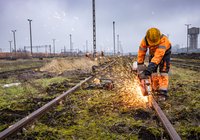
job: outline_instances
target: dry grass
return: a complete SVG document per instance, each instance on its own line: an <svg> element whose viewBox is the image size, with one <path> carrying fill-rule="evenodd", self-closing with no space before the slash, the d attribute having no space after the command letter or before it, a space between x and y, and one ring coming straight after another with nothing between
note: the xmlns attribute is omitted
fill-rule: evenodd
<svg viewBox="0 0 200 140"><path fill-rule="evenodd" d="M64 72L65 71L70 71L79 69L82 70L89 72L91 71L91 67L94 65L97 65L97 61L93 61L87 58L82 58L78 59L57 59L53 60L40 69L40 71L46 71L60 74Z"/></svg>

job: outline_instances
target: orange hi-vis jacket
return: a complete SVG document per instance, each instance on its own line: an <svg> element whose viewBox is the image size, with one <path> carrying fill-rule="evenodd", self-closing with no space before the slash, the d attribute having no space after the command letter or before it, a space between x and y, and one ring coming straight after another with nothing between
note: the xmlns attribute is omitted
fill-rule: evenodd
<svg viewBox="0 0 200 140"><path fill-rule="evenodd" d="M149 48L149 52L150 56L154 56L153 57L151 60L151 62L157 65L160 63L167 50L171 49L171 44L167 37L164 35L162 35L161 38L160 43L158 45L154 46L149 46L147 40L144 38L141 43L139 48L138 55L138 64L143 64L144 62L145 56L148 48Z"/></svg>

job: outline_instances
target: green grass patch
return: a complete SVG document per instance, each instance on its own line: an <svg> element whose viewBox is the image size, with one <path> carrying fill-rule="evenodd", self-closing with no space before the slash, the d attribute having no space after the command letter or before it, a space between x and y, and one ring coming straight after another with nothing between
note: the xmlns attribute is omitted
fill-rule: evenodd
<svg viewBox="0 0 200 140"><path fill-rule="evenodd" d="M37 127L28 131L27 137L31 136L39 132L38 127L42 127L41 131L47 128L47 130L51 129L55 132L53 135L53 140L55 136L58 139L92 139L90 140L97 139L123 139L121 140L130 139L138 139L138 134L143 126L147 133L152 135L156 138L161 133L160 129L156 128L156 124L145 124L145 121L139 120L135 120L133 116L127 113L125 115L121 110L121 106L117 104L116 98L117 94L113 91L100 90L96 89L97 90L80 90L74 93L69 95L63 103L59 105L53 110L43 117L43 118L39 123ZM36 135L36 139L42 139L41 135Z"/></svg>
<svg viewBox="0 0 200 140"><path fill-rule="evenodd" d="M26 60L22 60L8 61L4 60L6 61L1 60L0 67L0 72L7 71L17 70L27 68L36 67L40 67L44 65L44 64L48 62L47 60L38 60L32 59L28 59Z"/></svg>
<svg viewBox="0 0 200 140"><path fill-rule="evenodd" d="M48 87L50 84L55 83L60 83L68 79L65 77L54 77L52 78L48 78L38 79L33 82L38 85L39 85L44 88Z"/></svg>

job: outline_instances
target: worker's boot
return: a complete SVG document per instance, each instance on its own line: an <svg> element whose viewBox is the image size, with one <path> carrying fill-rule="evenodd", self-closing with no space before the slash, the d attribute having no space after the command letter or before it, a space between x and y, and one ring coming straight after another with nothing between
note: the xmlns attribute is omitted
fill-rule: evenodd
<svg viewBox="0 0 200 140"><path fill-rule="evenodd" d="M158 100L161 101L166 101L168 99L168 95L166 90L159 90L158 96Z"/></svg>

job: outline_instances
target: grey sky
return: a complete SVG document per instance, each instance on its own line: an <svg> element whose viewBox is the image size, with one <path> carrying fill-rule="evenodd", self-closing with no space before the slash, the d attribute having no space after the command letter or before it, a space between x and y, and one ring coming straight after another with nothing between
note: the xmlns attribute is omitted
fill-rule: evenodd
<svg viewBox="0 0 200 140"><path fill-rule="evenodd" d="M74 48L83 50L87 39L89 42L89 48L91 51L92 45L92 0L0 0L0 47L5 51L9 51L9 40L13 40L13 36L11 30L17 29L16 36L17 48L23 48L23 46L29 46L29 25L27 19L29 18L33 20L32 24L33 38L33 46L37 45L52 44L52 39L56 38L56 51L59 52L64 45L69 49L69 34L72 34ZM136 52L141 40L144 36L147 29L151 27L158 27L165 35L169 34L169 37L173 45L178 44L182 46L186 46L186 27L184 24L189 23L196 27L200 27L200 0L96 0L97 42L97 50L113 51L112 22L116 21L116 34L120 35L124 52Z"/></svg>

